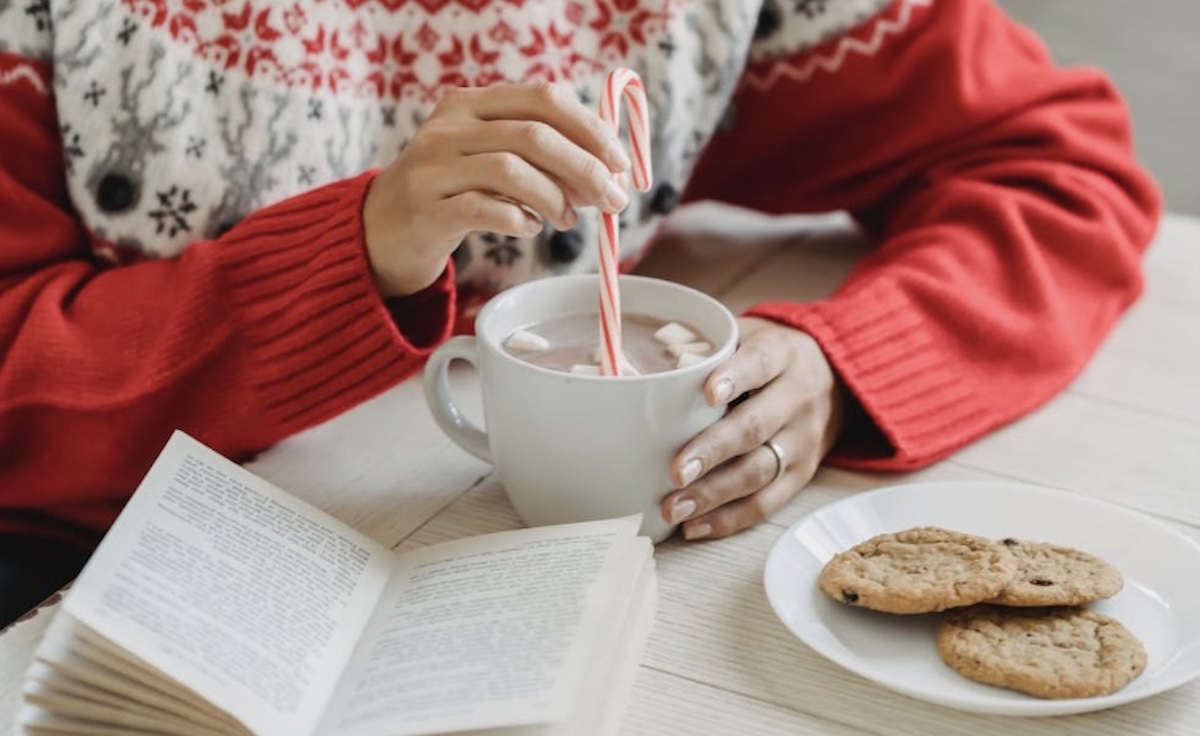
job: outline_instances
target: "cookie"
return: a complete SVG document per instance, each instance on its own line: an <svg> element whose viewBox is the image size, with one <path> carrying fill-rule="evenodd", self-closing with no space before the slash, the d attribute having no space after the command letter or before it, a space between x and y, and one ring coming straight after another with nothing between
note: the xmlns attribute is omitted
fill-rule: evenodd
<svg viewBox="0 0 1200 736"><path fill-rule="evenodd" d="M1102 559L1073 548L1008 538L1001 541L1015 556L1018 563L1018 573L1012 582L995 598L988 602L1000 605L1020 607L1033 606L1077 606L1113 596L1123 588L1123 578L1120 572Z"/></svg>
<svg viewBox="0 0 1200 736"><path fill-rule="evenodd" d="M920 614L975 604L995 597L1013 580L1017 569L1016 559L1006 547L998 541L934 527L919 527L899 532L879 535L836 555L824 566L818 579L819 588L834 600L878 611L900 614Z"/></svg>
<svg viewBox="0 0 1200 736"><path fill-rule="evenodd" d="M1142 643L1112 617L1078 607L1038 608L1010 608L982 605L947 613L938 629L937 644L941 659L955 671L974 681L1006 688L1039 697L1057 699L1101 696L1117 691L1138 676L1146 667L1146 654Z"/></svg>

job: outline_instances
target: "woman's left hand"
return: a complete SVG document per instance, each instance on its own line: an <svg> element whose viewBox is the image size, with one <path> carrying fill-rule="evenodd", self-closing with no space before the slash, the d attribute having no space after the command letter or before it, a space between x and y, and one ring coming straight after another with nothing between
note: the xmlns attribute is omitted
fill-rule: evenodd
<svg viewBox="0 0 1200 736"><path fill-rule="evenodd" d="M670 523L681 523L685 539L723 537L757 524L784 506L812 477L841 430L843 406L842 388L817 342L805 332L760 318L739 318L740 344L733 356L710 375L703 390L710 405L727 404L739 397L726 416L688 442L675 458L670 472L678 490L664 498L660 511ZM782 453L782 464L768 443L773 443Z"/></svg>

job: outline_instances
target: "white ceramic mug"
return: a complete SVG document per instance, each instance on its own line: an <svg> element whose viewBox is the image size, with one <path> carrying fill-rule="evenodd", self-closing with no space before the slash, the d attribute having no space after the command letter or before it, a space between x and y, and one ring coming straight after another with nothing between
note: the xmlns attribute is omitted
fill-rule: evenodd
<svg viewBox="0 0 1200 736"><path fill-rule="evenodd" d="M548 277L508 289L487 303L476 318L476 335L454 337L435 350L423 371L425 401L442 430L462 448L494 466L516 511L528 526L589 520L643 513L641 533L658 542L674 530L661 516L658 503L674 488L669 475L670 462L685 442L724 415L725 407L709 407L701 389L709 373L735 351L738 328L733 314L717 300L692 288L660 279L626 275L619 277L622 312L688 324L715 346L711 355L691 365L660 373L620 377L578 376L533 365L504 352L503 343L511 333L559 316L597 313L598 279L595 275ZM448 369L455 359L472 363L480 374L485 430L465 417L450 395Z"/></svg>

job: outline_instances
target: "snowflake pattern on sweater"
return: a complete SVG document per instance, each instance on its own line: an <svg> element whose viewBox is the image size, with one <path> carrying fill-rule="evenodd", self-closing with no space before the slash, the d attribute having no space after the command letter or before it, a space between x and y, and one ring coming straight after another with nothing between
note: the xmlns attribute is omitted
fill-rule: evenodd
<svg viewBox="0 0 1200 736"><path fill-rule="evenodd" d="M779 59L828 41L886 8L889 0L660 0L648 3L629 0L145 0L0 0L0 49L51 61L71 197L83 221L96 237L98 254L112 261L175 256L195 239L219 237L251 211L331 181L388 164L410 138L446 89L508 81L552 81L571 86L585 103L594 105L608 69L630 65L644 78L650 108L655 189L635 198L621 218L623 258L642 251L663 217L673 209L703 146L729 117L727 106L749 63ZM546 273L595 269L596 217L586 211L574 233L546 232L531 239L500 238L482 233L468 238L455 256L460 283L485 294Z"/></svg>

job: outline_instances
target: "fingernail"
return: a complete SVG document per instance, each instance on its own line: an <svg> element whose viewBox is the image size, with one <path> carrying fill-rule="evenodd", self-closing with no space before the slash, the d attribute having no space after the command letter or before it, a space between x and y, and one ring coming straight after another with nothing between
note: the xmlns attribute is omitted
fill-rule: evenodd
<svg viewBox="0 0 1200 736"><path fill-rule="evenodd" d="M706 523L698 523L691 525L685 526L683 530L684 538L688 540L694 540L706 538L711 535L712 529L710 525Z"/></svg>
<svg viewBox="0 0 1200 736"><path fill-rule="evenodd" d="M670 523L677 524L690 517L697 510L697 505L695 501L691 499L683 499L674 503L671 509L671 516Z"/></svg>
<svg viewBox="0 0 1200 736"><path fill-rule="evenodd" d="M682 486L689 485L698 478L702 469L702 464L699 459L692 458L683 467L681 471L681 476Z"/></svg>
<svg viewBox="0 0 1200 736"><path fill-rule="evenodd" d="M624 209L629 204L629 196L614 180L610 180L605 187L604 198L608 210L618 212Z"/></svg>
<svg viewBox="0 0 1200 736"><path fill-rule="evenodd" d="M714 385L713 392L714 401L718 404L726 404L732 398L733 390L733 385L732 381L726 378L722 378Z"/></svg>
<svg viewBox="0 0 1200 736"><path fill-rule="evenodd" d="M632 168L632 163L628 155L619 142L615 140L610 140L606 146L605 156L610 163L616 163L620 170L626 170Z"/></svg>

